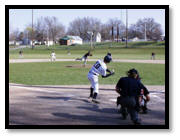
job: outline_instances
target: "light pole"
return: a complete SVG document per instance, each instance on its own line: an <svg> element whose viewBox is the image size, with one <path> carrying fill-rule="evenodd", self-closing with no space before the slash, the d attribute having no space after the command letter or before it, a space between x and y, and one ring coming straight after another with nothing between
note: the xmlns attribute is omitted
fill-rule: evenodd
<svg viewBox="0 0 180 140"><path fill-rule="evenodd" d="M128 43L127 45L128 41L127 43L128 39L128 10L126 8L126 48L128 47Z"/></svg>
<svg viewBox="0 0 180 140"><path fill-rule="evenodd" d="M32 11L32 49L34 48L33 44L34 46L33 41L34 34L33 31L33 8Z"/></svg>
<svg viewBox="0 0 180 140"><path fill-rule="evenodd" d="M145 41L147 41L146 30L146 21L145 24Z"/></svg>
<svg viewBox="0 0 180 140"><path fill-rule="evenodd" d="M92 31L88 31L88 35L89 33L91 37L91 50L92 48L92 40L93 32Z"/></svg>

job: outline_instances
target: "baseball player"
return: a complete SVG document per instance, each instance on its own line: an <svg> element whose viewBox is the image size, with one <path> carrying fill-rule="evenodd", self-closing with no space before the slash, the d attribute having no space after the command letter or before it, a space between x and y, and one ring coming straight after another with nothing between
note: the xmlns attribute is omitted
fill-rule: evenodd
<svg viewBox="0 0 180 140"><path fill-rule="evenodd" d="M53 50L50 56L51 56L51 62L56 60L56 55L54 51Z"/></svg>
<svg viewBox="0 0 180 140"><path fill-rule="evenodd" d="M78 58L75 60L79 60L84 62L83 65L84 67L86 65L88 56L92 56L92 55L89 50L86 54L84 54L82 58Z"/></svg>
<svg viewBox="0 0 180 140"><path fill-rule="evenodd" d="M139 103L140 111L141 109L143 114L147 114L148 112L147 104L150 100L149 92L147 88L145 87L141 81L141 79L139 75L139 73L136 78L137 82L138 81L142 88L141 90L141 94L139 99Z"/></svg>
<svg viewBox="0 0 180 140"><path fill-rule="evenodd" d="M19 58L22 58L23 56L23 51L21 49L19 52Z"/></svg>
<svg viewBox="0 0 180 140"><path fill-rule="evenodd" d="M107 55L105 56L103 62L102 60L98 60L92 67L89 72L87 77L91 84L90 90L90 94L89 98L92 99L93 102L98 103L100 102L96 100L97 96L99 92L98 76L100 75L103 77L101 78L106 78L114 74L114 70L112 70L112 72L109 70L107 68L106 64L111 62L112 61L112 57L109 55ZM108 75L107 73L108 72Z"/></svg>
<svg viewBox="0 0 180 140"><path fill-rule="evenodd" d="M151 57L152 60L155 60L155 54L156 53L152 52Z"/></svg>

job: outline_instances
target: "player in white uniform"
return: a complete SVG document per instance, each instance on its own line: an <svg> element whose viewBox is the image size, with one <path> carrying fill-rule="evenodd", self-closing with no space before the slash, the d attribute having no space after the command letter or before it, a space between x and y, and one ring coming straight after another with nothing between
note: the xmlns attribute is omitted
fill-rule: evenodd
<svg viewBox="0 0 180 140"><path fill-rule="evenodd" d="M56 60L56 55L54 51L53 50L50 56L51 56L51 62Z"/></svg>
<svg viewBox="0 0 180 140"><path fill-rule="evenodd" d="M88 79L91 83L90 93L90 97L88 98L92 98L92 101L96 103L100 103L96 100L97 94L98 96L99 91L98 76L101 75L103 79L104 78L108 77L114 74L114 71L110 72L112 71L108 70L106 65L108 62L109 64L112 59L111 55L107 55L105 56L103 62L102 60L98 60L92 67L88 74ZM109 74L106 73L109 72Z"/></svg>

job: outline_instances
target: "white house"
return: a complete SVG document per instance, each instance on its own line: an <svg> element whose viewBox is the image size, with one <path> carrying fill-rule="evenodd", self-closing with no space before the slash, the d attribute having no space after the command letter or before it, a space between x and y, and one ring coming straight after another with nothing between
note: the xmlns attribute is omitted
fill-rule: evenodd
<svg viewBox="0 0 180 140"><path fill-rule="evenodd" d="M136 37L132 39L132 43L133 42L139 41L139 39L140 38Z"/></svg>
<svg viewBox="0 0 180 140"><path fill-rule="evenodd" d="M47 40L49 41L45 41L45 43L47 46L51 46L55 43L51 40Z"/></svg>
<svg viewBox="0 0 180 140"><path fill-rule="evenodd" d="M18 46L23 44L23 41L9 41L9 45L14 45Z"/></svg>
<svg viewBox="0 0 180 140"><path fill-rule="evenodd" d="M65 36L61 38L60 39L60 44L63 45L70 45L81 44L79 45L83 44L83 40L78 36L72 36L68 35L66 36Z"/></svg>
<svg viewBox="0 0 180 140"><path fill-rule="evenodd" d="M101 34L98 32L95 37L95 42L101 42Z"/></svg>
<svg viewBox="0 0 180 140"><path fill-rule="evenodd" d="M164 41L165 39L165 34L161 35L161 40Z"/></svg>
<svg viewBox="0 0 180 140"><path fill-rule="evenodd" d="M71 44L78 44L82 45L83 43L82 39L78 36L71 36L73 39L73 43Z"/></svg>

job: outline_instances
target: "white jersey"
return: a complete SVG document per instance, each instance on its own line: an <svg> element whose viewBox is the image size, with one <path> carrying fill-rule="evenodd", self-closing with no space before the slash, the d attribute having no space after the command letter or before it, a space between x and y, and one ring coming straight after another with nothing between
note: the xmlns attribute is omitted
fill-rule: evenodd
<svg viewBox="0 0 180 140"><path fill-rule="evenodd" d="M106 76L106 72L107 68L106 64L101 60L98 60L92 67L90 71L89 70L89 74L92 74L97 76L102 75L102 76Z"/></svg>
<svg viewBox="0 0 180 140"><path fill-rule="evenodd" d="M51 57L55 57L57 55L55 53L51 53Z"/></svg>

